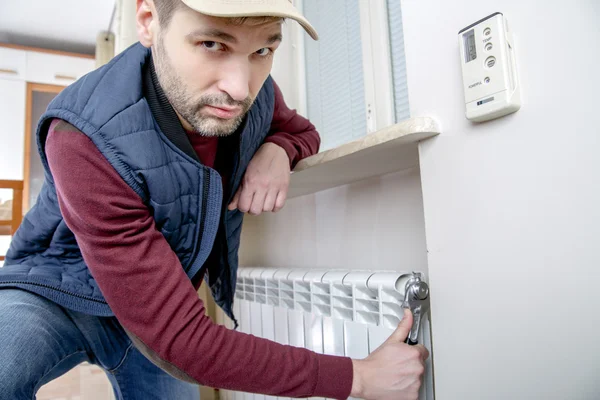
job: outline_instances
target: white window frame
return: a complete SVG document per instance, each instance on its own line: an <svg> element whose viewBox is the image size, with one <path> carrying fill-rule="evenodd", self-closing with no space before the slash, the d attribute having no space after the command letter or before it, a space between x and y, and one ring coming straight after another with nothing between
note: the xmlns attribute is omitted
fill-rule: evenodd
<svg viewBox="0 0 600 400"><path fill-rule="evenodd" d="M389 21L387 13L387 2L383 0L359 0L361 28L361 41L363 57L364 89L366 107L364 111L366 116L367 128L365 135L387 127L395 123L395 109L393 87L392 61L390 51L390 38ZM302 115L306 116L308 111L305 47L305 40L310 40L300 25L292 21L287 21L282 28L284 40L277 52L273 68L272 75L280 86L289 107L294 108ZM303 10L303 0L294 0L293 3L299 10Z"/></svg>
<svg viewBox="0 0 600 400"><path fill-rule="evenodd" d="M292 20L288 20L283 24L282 29L283 40L276 53L271 74L280 87L287 105L289 108L297 110L300 115L307 116L308 112L306 82L305 34L304 30L299 24ZM302 0L294 0L294 5L301 11L303 7Z"/></svg>
<svg viewBox="0 0 600 400"><path fill-rule="evenodd" d="M387 2L383 0L359 0L363 57L363 63L367 124L368 134L391 125L395 122L395 112L393 90L392 62L390 48L390 37L387 10Z"/></svg>

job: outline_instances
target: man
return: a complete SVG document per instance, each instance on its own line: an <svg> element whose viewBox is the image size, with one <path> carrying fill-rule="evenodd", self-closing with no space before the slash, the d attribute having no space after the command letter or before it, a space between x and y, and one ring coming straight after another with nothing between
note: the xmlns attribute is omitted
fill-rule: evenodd
<svg viewBox="0 0 600 400"><path fill-rule="evenodd" d="M196 292L206 273L215 301L231 316L242 214L276 211L284 205L291 165L318 151L319 138L310 122L288 109L275 82L269 76L274 52L281 41L281 18L295 19L316 39L316 32L287 0L138 0L137 24L140 41L106 65L65 89L49 106L38 126L38 142L47 178L34 208L28 213L13 240L0 280L0 399L32 399L40 386L86 360L105 369L118 399L197 399L199 385L288 397L360 397L370 399L416 399L428 350L403 343L413 319L409 313L386 344L364 360L322 355L229 330L210 321Z"/></svg>

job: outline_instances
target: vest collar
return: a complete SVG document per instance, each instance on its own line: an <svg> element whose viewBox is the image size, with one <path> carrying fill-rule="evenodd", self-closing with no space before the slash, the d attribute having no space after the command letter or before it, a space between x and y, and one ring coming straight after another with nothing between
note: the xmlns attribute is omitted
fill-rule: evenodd
<svg viewBox="0 0 600 400"><path fill-rule="evenodd" d="M188 137L175 111L166 96L159 83L156 73L151 53L149 53L148 59L143 70L143 92L152 113L161 130L168 139L178 148L190 157L200 163L200 161L190 142Z"/></svg>

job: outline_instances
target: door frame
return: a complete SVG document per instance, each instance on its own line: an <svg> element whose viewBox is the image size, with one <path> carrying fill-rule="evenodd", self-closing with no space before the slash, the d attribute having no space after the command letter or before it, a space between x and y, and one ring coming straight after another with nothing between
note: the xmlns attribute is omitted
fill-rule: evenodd
<svg viewBox="0 0 600 400"><path fill-rule="evenodd" d="M30 171L32 130L33 123L37 123L37 121L32 121L32 112L33 92L53 93L58 94L65 88L65 86L27 82L26 89L26 108L25 121L24 150L23 198L23 211L26 212L29 210Z"/></svg>

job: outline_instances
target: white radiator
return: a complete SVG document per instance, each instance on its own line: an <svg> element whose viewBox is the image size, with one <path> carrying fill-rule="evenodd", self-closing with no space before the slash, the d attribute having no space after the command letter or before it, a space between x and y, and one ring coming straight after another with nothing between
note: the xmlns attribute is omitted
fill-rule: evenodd
<svg viewBox="0 0 600 400"><path fill-rule="evenodd" d="M365 357L383 343L396 328L403 314L401 304L404 298L404 284L410 275L397 272L355 271L260 268L240 268L234 309L240 331L288 345L307 348L316 352L360 359ZM227 400L258 400L277 399L277 397L221 390L221 398ZM420 400L434 400L431 356L427 365ZM418 341L431 350L430 331L428 315L424 315ZM228 327L233 328L231 321L227 320Z"/></svg>

